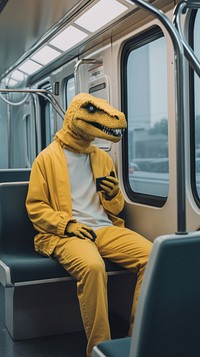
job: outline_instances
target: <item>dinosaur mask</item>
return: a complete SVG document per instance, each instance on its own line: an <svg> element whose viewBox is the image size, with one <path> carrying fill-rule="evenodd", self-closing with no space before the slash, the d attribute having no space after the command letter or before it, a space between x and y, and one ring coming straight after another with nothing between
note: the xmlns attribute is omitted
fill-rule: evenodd
<svg viewBox="0 0 200 357"><path fill-rule="evenodd" d="M56 133L55 139L60 141L62 146L70 147L78 152L90 152L92 147L91 143L96 137L99 138L108 140L116 143L120 140L127 125L124 114L108 104L108 102L104 100L85 93L81 93L74 97L65 114L63 128Z"/></svg>

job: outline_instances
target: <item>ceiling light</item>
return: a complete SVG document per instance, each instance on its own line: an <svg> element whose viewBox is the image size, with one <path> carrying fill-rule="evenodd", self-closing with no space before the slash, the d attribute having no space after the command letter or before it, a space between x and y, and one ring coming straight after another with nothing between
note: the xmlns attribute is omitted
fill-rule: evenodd
<svg viewBox="0 0 200 357"><path fill-rule="evenodd" d="M128 9L128 7L127 7L115 0L101 0L97 3L81 16L75 21L75 25L76 24L91 32L94 32L102 27L114 19Z"/></svg>
<svg viewBox="0 0 200 357"><path fill-rule="evenodd" d="M11 78L14 80L19 81L23 81L25 77L25 74L18 70L16 70L11 73Z"/></svg>
<svg viewBox="0 0 200 357"><path fill-rule="evenodd" d="M136 5L135 4L133 1L129 0L124 0L127 2L132 5Z"/></svg>
<svg viewBox="0 0 200 357"><path fill-rule="evenodd" d="M32 74L38 70L42 68L43 67L39 64L29 59L30 60L28 60L21 65L18 69L28 74Z"/></svg>
<svg viewBox="0 0 200 357"><path fill-rule="evenodd" d="M11 86L15 86L17 83L17 81L11 78L8 78L6 82L5 81L6 85L6 86L10 87Z"/></svg>
<svg viewBox="0 0 200 357"><path fill-rule="evenodd" d="M54 49L46 45L42 48L35 54L31 57L31 58L37 62L38 62L43 65L45 65L53 60L59 56L60 56L61 53Z"/></svg>
<svg viewBox="0 0 200 357"><path fill-rule="evenodd" d="M58 35L51 41L49 43L57 48L63 50L61 51L65 51L74 46L88 36L86 33L80 30L73 26L69 26Z"/></svg>

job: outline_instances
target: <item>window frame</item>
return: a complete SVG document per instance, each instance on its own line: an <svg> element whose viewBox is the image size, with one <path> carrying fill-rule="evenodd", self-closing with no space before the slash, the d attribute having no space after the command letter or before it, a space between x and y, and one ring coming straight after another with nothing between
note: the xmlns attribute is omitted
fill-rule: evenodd
<svg viewBox="0 0 200 357"><path fill-rule="evenodd" d="M127 103L127 65L129 54L133 51L164 36L162 29L156 25L133 37L127 41L124 45L122 50L121 61L121 100L122 110L127 117L128 108ZM123 164L122 173L124 188L128 197L132 202L158 207L163 207L167 200L168 196L163 196L147 194L133 191L130 185L129 178L128 148L128 130L126 130L123 137L122 142L122 148ZM127 124L128 126L128 119Z"/></svg>

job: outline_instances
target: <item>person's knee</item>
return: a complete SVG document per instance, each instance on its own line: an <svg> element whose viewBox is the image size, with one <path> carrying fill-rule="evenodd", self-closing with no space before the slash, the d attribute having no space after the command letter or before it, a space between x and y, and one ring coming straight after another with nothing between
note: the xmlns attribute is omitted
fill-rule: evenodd
<svg viewBox="0 0 200 357"><path fill-rule="evenodd" d="M143 247L143 250L140 258L139 265L140 269L142 268L146 268L146 266L149 260L152 248L152 244L149 240L147 244Z"/></svg>
<svg viewBox="0 0 200 357"><path fill-rule="evenodd" d="M146 239L145 241L145 245L143 246L143 250L144 260L145 258L148 262L149 258L152 248L152 244L153 246L152 242Z"/></svg>
<svg viewBox="0 0 200 357"><path fill-rule="evenodd" d="M92 275L95 279L96 278L99 276L104 276L106 275L105 266L104 262L100 260L97 261L93 260L87 262L87 265L84 270L85 270L85 274L91 277Z"/></svg>

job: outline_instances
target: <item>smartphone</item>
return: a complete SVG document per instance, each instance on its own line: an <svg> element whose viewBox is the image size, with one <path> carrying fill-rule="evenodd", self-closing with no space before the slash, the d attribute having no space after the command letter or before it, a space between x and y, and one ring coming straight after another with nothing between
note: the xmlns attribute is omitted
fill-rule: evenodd
<svg viewBox="0 0 200 357"><path fill-rule="evenodd" d="M102 182L102 180L106 179L106 176L104 176L102 177L96 178L96 188L97 192L103 190L101 186L100 186Z"/></svg>
<svg viewBox="0 0 200 357"><path fill-rule="evenodd" d="M103 190L101 186L100 186L102 182L102 180L103 180L107 179L109 182L108 178L109 174L108 176L104 176L102 177L96 178L96 188L97 192L100 191L102 191ZM112 170L110 173L110 176L115 177L115 174Z"/></svg>

